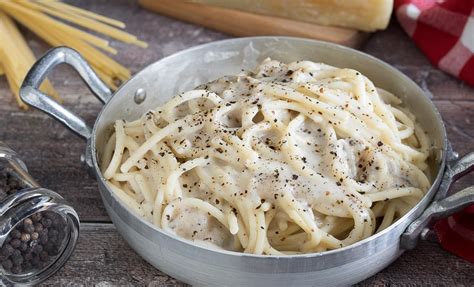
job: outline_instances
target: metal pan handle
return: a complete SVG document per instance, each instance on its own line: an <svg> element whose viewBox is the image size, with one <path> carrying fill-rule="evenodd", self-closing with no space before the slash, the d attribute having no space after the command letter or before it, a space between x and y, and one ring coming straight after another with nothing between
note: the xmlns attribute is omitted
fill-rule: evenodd
<svg viewBox="0 0 474 287"><path fill-rule="evenodd" d="M474 152L471 152L455 162L448 163L439 191L433 203L423 212L421 216L410 224L401 237L401 248L406 249L413 249L416 245L420 237L423 238L426 230L431 223L437 219L443 218L451 215L474 203L474 186L469 187L462 190L449 196L445 197L453 183L461 177L474 170Z"/></svg>
<svg viewBox="0 0 474 287"><path fill-rule="evenodd" d="M76 70L92 92L102 103L106 103L112 96L110 89L104 84L80 54L71 48L63 47L58 47L50 50L33 65L26 76L20 89L20 97L27 104L48 114L85 139L89 139L91 135L91 129L85 122L85 121L40 91L39 87L51 70L58 65L64 63L70 65Z"/></svg>

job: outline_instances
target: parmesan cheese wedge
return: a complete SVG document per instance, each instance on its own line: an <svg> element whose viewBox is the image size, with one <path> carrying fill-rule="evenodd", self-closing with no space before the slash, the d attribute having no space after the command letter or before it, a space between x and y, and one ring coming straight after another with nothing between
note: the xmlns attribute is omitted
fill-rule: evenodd
<svg viewBox="0 0 474 287"><path fill-rule="evenodd" d="M199 3L212 5L254 13L281 17L301 21L330 26L336 26L353 28L365 31L373 31L386 28L388 24L393 7L393 0L295 0L291 1L285 0L190 0L190 1Z"/></svg>

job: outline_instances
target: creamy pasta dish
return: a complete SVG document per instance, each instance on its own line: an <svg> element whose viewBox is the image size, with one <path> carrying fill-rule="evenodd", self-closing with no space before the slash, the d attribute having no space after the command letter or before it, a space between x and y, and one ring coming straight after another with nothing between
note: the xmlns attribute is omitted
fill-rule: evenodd
<svg viewBox="0 0 474 287"><path fill-rule="evenodd" d="M402 107L400 99L388 92L377 87L367 78L356 70L338 68L320 63L301 61L285 64L268 58L254 71L221 78L174 97L163 105L151 110L135 121L116 120L114 131L100 156L103 175L113 193L141 217L167 232L200 244L222 249L256 254L279 255L318 252L344 247L368 237L386 228L416 205L431 186L426 174L430 141L410 112Z"/></svg>

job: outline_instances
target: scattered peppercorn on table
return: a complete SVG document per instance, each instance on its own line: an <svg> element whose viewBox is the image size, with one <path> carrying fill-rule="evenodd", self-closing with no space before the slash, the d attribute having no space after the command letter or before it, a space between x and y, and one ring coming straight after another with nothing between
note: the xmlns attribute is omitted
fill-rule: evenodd
<svg viewBox="0 0 474 287"><path fill-rule="evenodd" d="M32 175L44 186L57 191L77 210L82 221L81 232L78 245L72 257L60 271L43 284L48 285L83 284L88 286L99 284L124 285L180 286L185 285L150 266L132 250L116 231L102 204L95 179L89 176L79 159L85 148L85 143L62 126L39 111L23 112L16 106L5 79L0 79L0 138L17 151L25 161ZM367 41L362 50L392 64L417 82L434 100L445 121L454 148L461 154L474 150L474 131L471 123L474 119L474 89L432 67L396 23L391 23L386 31L376 33ZM78 6L122 21L127 23L127 31L149 43L149 49L144 49L112 42L112 46L120 47L120 52L114 57L135 72L163 57L192 46L223 39L229 36L148 12L139 8L134 0L88 1L66 1ZM415 250L407 252L385 270L359 284L365 286L392 284L429 285L473 285L474 276L472 264L444 251L436 242L421 242ZM64 99L64 104L92 123L102 105L92 96L86 87L73 71L66 67L61 67L53 73L50 79ZM46 51L49 46L27 31L26 40L37 56ZM474 184L474 177L467 177L461 184L465 186Z"/></svg>

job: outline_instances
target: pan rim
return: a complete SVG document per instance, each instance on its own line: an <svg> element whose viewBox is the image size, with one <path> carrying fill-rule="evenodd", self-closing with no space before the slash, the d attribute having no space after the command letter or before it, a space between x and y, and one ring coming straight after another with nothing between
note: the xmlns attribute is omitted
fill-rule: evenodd
<svg viewBox="0 0 474 287"><path fill-rule="evenodd" d="M103 107L100 111L95 121L90 142L87 148L91 150L91 154L93 165L93 171L101 186L104 186L108 194L114 201L113 207L117 204L136 220L148 228L165 236L169 239L179 241L194 248L202 249L203 251L212 252L218 255L229 255L235 257L242 257L255 259L276 260L306 259L320 257L337 256L352 251L391 233L398 227L403 224L409 225L416 217L408 221L408 218L417 212L421 212L427 208L436 193L444 173L446 163L448 147L448 141L446 129L444 122L438 110L432 101L427 95L414 81L391 65L373 56L360 51L337 44L314 40L296 37L276 36L260 36L256 37L250 37L234 38L211 42L186 49L160 59L142 69L128 81L123 83L116 92ZM101 172L98 163L96 142L98 125L108 105L120 90L125 88L129 82L145 73L150 67L160 62L169 60L175 57L180 57L184 54L209 47L237 41L248 42L257 40L281 40L306 42L307 44L321 47L325 46L340 50L348 54L356 54L361 57L366 58L367 61L373 61L385 67L393 74L397 74L402 77L404 82L413 84L419 92L425 97L441 128L443 138L442 147L438 149L442 152L439 168L430 188L423 197L410 211L379 233L374 234L369 237L357 242L341 248L322 252L291 255L265 255L251 254L240 252L216 249L196 244L191 241L169 233L156 226L135 214L118 199L107 185L106 181ZM426 203L426 207L422 210L419 209ZM399 240L400 236L397 236L395 240ZM109 201L107 204L111 205Z"/></svg>

